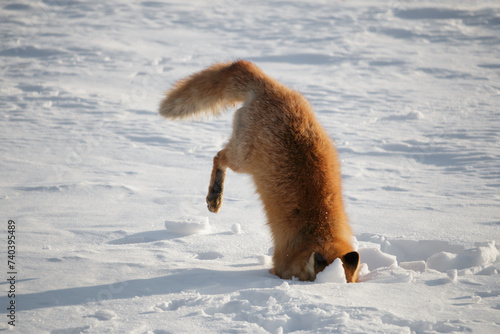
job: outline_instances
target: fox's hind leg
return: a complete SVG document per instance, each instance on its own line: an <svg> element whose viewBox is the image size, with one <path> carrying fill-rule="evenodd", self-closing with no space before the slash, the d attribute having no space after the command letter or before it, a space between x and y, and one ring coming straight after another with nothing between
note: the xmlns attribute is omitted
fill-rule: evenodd
<svg viewBox="0 0 500 334"><path fill-rule="evenodd" d="M219 211L223 201L223 193L224 181L228 167L233 171L239 173L249 173L249 161L251 161L251 150L252 136L248 131L251 120L243 118L250 113L242 107L236 111L233 122L233 130L231 138L223 150L219 151L213 160L213 165L207 198L206 198L209 211L216 213Z"/></svg>
<svg viewBox="0 0 500 334"><path fill-rule="evenodd" d="M217 213L222 205L223 199L223 192L224 182L228 165L227 164L227 149L223 149L217 153L213 160L213 167L209 187L208 194L206 198L208 210L212 212Z"/></svg>

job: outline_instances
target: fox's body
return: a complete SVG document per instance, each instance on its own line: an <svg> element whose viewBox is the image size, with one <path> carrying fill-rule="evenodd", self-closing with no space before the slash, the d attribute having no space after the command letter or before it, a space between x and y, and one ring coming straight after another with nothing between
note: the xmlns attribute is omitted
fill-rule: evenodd
<svg viewBox="0 0 500 334"><path fill-rule="evenodd" d="M244 102L234 115L232 136L227 145L215 158L207 199L208 209L217 213L222 203L223 184L227 167L236 172L251 174L264 205L274 242L274 268L272 272L284 279L296 277L302 280L314 280L317 273L339 257L343 261L347 281L356 282L359 257L351 245L352 235L343 206L342 198L340 168L336 151L332 142L317 120L309 103L301 94L288 88L268 76L251 62L239 61L232 63L219 63L178 82L161 103L160 114L169 119L189 118L204 113L219 114L225 107Z"/></svg>

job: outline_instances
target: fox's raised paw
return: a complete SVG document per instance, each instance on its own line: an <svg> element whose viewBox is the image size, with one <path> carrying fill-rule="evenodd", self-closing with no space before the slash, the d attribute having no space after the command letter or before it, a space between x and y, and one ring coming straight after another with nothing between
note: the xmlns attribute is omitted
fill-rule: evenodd
<svg viewBox="0 0 500 334"><path fill-rule="evenodd" d="M223 201L223 188L226 171L218 168L217 167L219 160L218 155L214 159L214 169L212 173L211 183L208 194L206 198L208 210L211 212L216 213L219 211Z"/></svg>
<svg viewBox="0 0 500 334"><path fill-rule="evenodd" d="M207 203L207 207L210 212L217 213L220 209L222 205L223 200L222 196L222 192L215 192L213 188L212 188L206 198Z"/></svg>

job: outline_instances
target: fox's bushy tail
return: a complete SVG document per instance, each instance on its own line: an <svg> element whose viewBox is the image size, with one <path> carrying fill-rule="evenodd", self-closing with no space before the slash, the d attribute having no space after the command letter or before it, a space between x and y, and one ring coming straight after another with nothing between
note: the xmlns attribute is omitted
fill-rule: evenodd
<svg viewBox="0 0 500 334"><path fill-rule="evenodd" d="M218 63L211 66L204 70L179 81L175 84L174 88L167 92L166 96L160 104L159 113L166 118L171 119L182 119L195 117L201 114L216 115L220 113L228 107L233 106L239 102L244 102L248 98L250 93L258 89L260 84L268 80L265 74L256 66L252 62L240 60L239 61L224 63Z"/></svg>

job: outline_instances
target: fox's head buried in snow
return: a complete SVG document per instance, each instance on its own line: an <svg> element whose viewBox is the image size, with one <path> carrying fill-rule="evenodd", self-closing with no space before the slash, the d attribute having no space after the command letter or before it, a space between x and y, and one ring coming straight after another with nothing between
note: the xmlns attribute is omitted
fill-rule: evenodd
<svg viewBox="0 0 500 334"><path fill-rule="evenodd" d="M271 272L285 279L315 280L317 274L337 258L342 259L347 282L357 282L359 255L351 245L352 235L342 201L340 168L336 150L332 142L317 120L309 103L301 94L290 89L268 76L251 62L241 60L236 62L218 63L179 82L167 94L160 106L160 114L169 119L183 119L205 114L218 114L227 107L239 102L244 103L234 114L233 133L226 147L215 155L207 199L208 210L217 213L222 206L224 181L227 167L236 172L251 174L263 203L274 242L274 267Z"/></svg>

